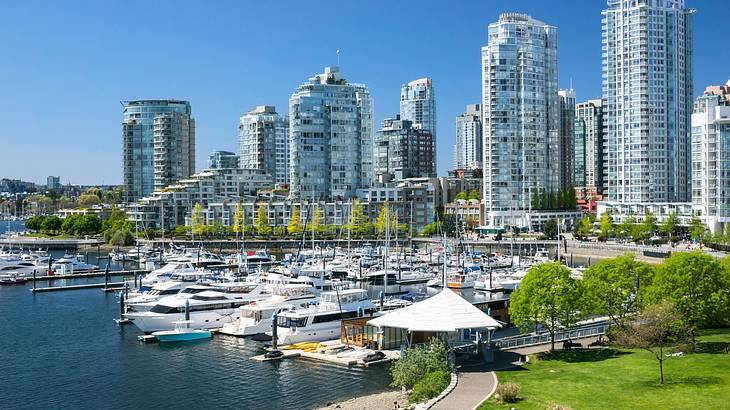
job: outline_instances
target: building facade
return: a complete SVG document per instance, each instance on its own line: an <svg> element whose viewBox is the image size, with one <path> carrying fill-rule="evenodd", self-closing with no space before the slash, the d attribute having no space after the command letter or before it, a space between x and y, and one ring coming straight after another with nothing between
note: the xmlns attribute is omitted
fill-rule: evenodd
<svg viewBox="0 0 730 410"><path fill-rule="evenodd" d="M531 205L531 197L534 190L556 191L561 188L559 153L559 109L557 89L557 29L525 14L507 13L501 15L498 21L488 26L488 44L482 48L482 73L483 97L482 106L484 189L485 216L488 224L497 226L514 225L524 221L524 213Z"/></svg>
<svg viewBox="0 0 730 410"><path fill-rule="evenodd" d="M574 142L576 99L573 88L565 90L558 90L560 117L559 146L559 156L558 161L560 165L560 189L568 189L574 186L573 178L573 171L574 163L573 150Z"/></svg>
<svg viewBox="0 0 730 410"><path fill-rule="evenodd" d="M204 207L213 202L236 202L257 197L257 191L273 187L273 178L261 170L254 170L235 168L221 168L204 170L152 194L128 205L126 211L130 220L134 222L138 229L154 228L158 229L163 228L169 230L184 224L196 203Z"/></svg>
<svg viewBox="0 0 730 410"><path fill-rule="evenodd" d="M47 179L47 189L52 190L58 190L61 188L60 177L58 176L48 176Z"/></svg>
<svg viewBox="0 0 730 410"><path fill-rule="evenodd" d="M400 118L411 121L414 128L430 131L435 141L436 135L436 110L435 95L431 78L422 78L410 82L401 86L400 107Z"/></svg>
<svg viewBox="0 0 730 410"><path fill-rule="evenodd" d="M608 200L618 202L636 203L643 202L687 202L690 197L690 118L692 110L692 64L693 46L692 9L686 9L684 0L609 0L607 8L602 13L603 78L602 82L604 126L608 162L606 184Z"/></svg>
<svg viewBox="0 0 730 410"><path fill-rule="evenodd" d="M595 198L603 194L604 161L603 148L603 126L602 103L600 99L595 99L576 104L575 117L575 135L573 153L573 181L579 198Z"/></svg>
<svg viewBox="0 0 730 410"><path fill-rule="evenodd" d="M190 102L178 100L136 100L123 102L122 138L123 142L123 174L125 197L125 202L131 202L150 194L156 189L160 189L195 173L195 121L192 116Z"/></svg>
<svg viewBox="0 0 730 410"><path fill-rule="evenodd" d="M288 184L290 179L289 128L288 118L277 113L274 106L258 106L241 116L239 124L239 167L246 169L259 169L263 170L274 178L274 182L278 184Z"/></svg>
<svg viewBox="0 0 730 410"><path fill-rule="evenodd" d="M299 86L289 99L291 147L291 198L346 199L355 197L358 189L368 187L373 179L373 122L372 101L369 90L365 85L348 83L341 75L338 67L326 67L324 74L318 74Z"/></svg>
<svg viewBox="0 0 730 410"><path fill-rule="evenodd" d="M730 221L730 80L725 86L719 86L707 87L703 95L696 99L694 112L691 118L692 194L692 206L694 213L702 218L712 233L725 232Z"/></svg>
<svg viewBox="0 0 730 410"><path fill-rule="evenodd" d="M208 164L208 169L235 168L239 168L239 156L232 152L219 150L215 151L209 155Z"/></svg>
<svg viewBox="0 0 730 410"><path fill-rule="evenodd" d="M399 180L418 177L436 177L435 153L436 148L434 138L430 131L417 128L413 128L411 121L401 119L399 115L395 118L385 119L380 130L376 133L374 145L374 172L376 179L393 180Z"/></svg>
<svg viewBox="0 0 730 410"><path fill-rule="evenodd" d="M482 137L481 108L481 104L468 104L465 112L456 117L456 127L455 131L456 141L454 151L454 169L471 169L482 168L483 153L482 148Z"/></svg>

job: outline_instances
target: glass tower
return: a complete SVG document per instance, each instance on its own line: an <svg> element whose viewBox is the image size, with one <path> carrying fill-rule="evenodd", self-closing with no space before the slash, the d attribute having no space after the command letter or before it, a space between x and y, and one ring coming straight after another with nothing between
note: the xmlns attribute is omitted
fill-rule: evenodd
<svg viewBox="0 0 730 410"><path fill-rule="evenodd" d="M690 166L690 119L692 108L692 9L686 9L684 0L608 0L607 7L602 13L602 39L603 59L602 86L607 154L607 200L625 203L660 202L689 202Z"/></svg>
<svg viewBox="0 0 730 410"><path fill-rule="evenodd" d="M414 128L418 128L429 131L436 138L436 112L435 97L431 78L422 78L410 82L401 86L400 109L400 119L411 121Z"/></svg>
<svg viewBox="0 0 730 410"><path fill-rule="evenodd" d="M274 178L274 182L278 184L288 184L290 179L289 172L290 155L289 150L289 123L287 117L279 115L274 106L258 106L241 116L239 124L239 166L244 169L261 169Z"/></svg>
<svg viewBox="0 0 730 410"><path fill-rule="evenodd" d="M481 114L481 108L480 104L468 104L465 112L456 117L456 128L455 133L456 137L454 165L455 169L473 169L482 167L482 137Z"/></svg>
<svg viewBox="0 0 730 410"><path fill-rule="evenodd" d="M590 198L603 193L603 136L602 103L600 99L584 101L576 105L575 114L575 135L573 156L574 160L573 177L573 183L578 193L583 197Z"/></svg>
<svg viewBox="0 0 730 410"><path fill-rule="evenodd" d="M484 166L483 188L487 222L491 225L502 226L527 226L523 211L528 210L531 205L531 198L535 191L557 192L561 186L559 155L559 109L557 89L557 29L524 14L506 13L488 27L488 44L482 48L482 83L483 87L482 114Z"/></svg>
<svg viewBox="0 0 730 410"><path fill-rule="evenodd" d="M122 133L123 139L123 173L125 196L125 202L131 202L137 200L193 174L195 170L195 122L191 114L191 107L189 101L173 100L134 100L136 101L122 101L123 109Z"/></svg>
<svg viewBox="0 0 730 410"><path fill-rule="evenodd" d="M291 147L291 183L290 194L292 198L345 199L353 198L359 189L369 187L373 179L373 124L372 101L369 90L365 85L348 83L340 74L339 67L326 67L324 73L316 75L298 87L289 100Z"/></svg>
<svg viewBox="0 0 730 410"><path fill-rule="evenodd" d="M574 186L573 179L573 154L575 115L575 109L576 99L574 90L572 88L567 90L559 90L558 92L560 111L560 130L559 143L560 145L558 162L560 165L560 181L561 189L567 189Z"/></svg>

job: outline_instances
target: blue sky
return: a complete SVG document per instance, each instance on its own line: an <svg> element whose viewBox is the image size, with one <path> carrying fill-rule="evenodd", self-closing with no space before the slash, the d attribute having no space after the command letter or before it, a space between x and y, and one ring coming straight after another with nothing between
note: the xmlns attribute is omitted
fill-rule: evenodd
<svg viewBox="0 0 730 410"><path fill-rule="evenodd" d="M559 86L567 87L571 78L579 100L601 96L600 18L604 0L351 1L198 1L4 1L0 36L0 176L43 182L47 175L60 175L63 183L90 184L121 183L121 100L140 98L190 99L197 124L197 169L204 167L208 153L216 149L236 150L238 117L255 105L272 104L285 113L290 94L298 84L336 62L335 49L341 49L341 69L346 80L368 84L375 102L376 130L383 119L397 113L400 84L425 76L433 77L437 100L438 172L444 175L453 163L454 118L468 104L480 101L480 47L486 43L486 27L505 11L524 12L559 28ZM721 44L729 8L727 0L690 0L687 5L698 9L695 18L695 95L707 85L724 83L730 76L730 54Z"/></svg>

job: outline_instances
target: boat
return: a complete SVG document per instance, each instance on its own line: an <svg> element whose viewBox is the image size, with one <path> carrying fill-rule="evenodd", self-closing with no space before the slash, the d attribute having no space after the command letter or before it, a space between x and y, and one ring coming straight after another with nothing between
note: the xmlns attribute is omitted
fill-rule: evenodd
<svg viewBox="0 0 730 410"><path fill-rule="evenodd" d="M477 277L476 273L464 271L458 272L452 272L447 275L447 288L460 289L473 288Z"/></svg>
<svg viewBox="0 0 730 410"><path fill-rule="evenodd" d="M170 262L158 269L152 271L144 277L142 278L141 282L140 291L143 292L151 289L153 285L159 282L170 280L173 274L193 272L197 272L192 263L188 261L181 261L177 262Z"/></svg>
<svg viewBox="0 0 730 410"><path fill-rule="evenodd" d="M100 269L97 265L90 264L85 261L81 255L65 255L52 263L49 273L57 274L61 275L70 274L77 272L86 272Z"/></svg>
<svg viewBox="0 0 730 410"><path fill-rule="evenodd" d="M0 285L16 285L28 283L28 279L21 275L17 273L6 273L4 274L0 274Z"/></svg>
<svg viewBox="0 0 730 410"><path fill-rule="evenodd" d="M281 312L278 316L276 326L278 344L284 346L304 342L321 341L339 339L341 330L341 320L366 315L370 315L376 312L376 306L370 299L366 290L360 289L346 289L348 290L322 292L317 305L301 309L295 309ZM273 336L272 332L266 333Z"/></svg>
<svg viewBox="0 0 730 410"><path fill-rule="evenodd" d="M212 333L208 330L194 329L189 326L194 323L192 320L182 320L173 322L174 326L174 330L161 331L153 332L152 335L155 336L160 343L179 342L193 341L195 340L208 339L212 338Z"/></svg>
<svg viewBox="0 0 730 410"><path fill-rule="evenodd" d="M199 329L212 329L221 328L224 324L240 318L240 307L249 304L251 300L238 299L220 292L208 290L196 294L187 299L167 298L159 301L148 311L126 313L124 317L129 320L143 332L148 333L165 330L173 330L175 321L184 319L186 305L190 306L188 314L191 321L191 327Z"/></svg>
<svg viewBox="0 0 730 410"><path fill-rule="evenodd" d="M273 320L273 315L281 313L282 311L305 307L317 302L311 286L294 284L287 284L273 289L273 293L269 298L251 302L250 304L241 307L240 318L230 323L225 323L220 332L226 334L241 337L258 335L271 331Z"/></svg>

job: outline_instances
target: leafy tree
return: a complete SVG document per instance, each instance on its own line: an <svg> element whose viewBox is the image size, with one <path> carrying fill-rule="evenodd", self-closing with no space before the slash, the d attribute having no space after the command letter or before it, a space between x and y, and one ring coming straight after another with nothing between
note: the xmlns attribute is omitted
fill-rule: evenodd
<svg viewBox="0 0 730 410"><path fill-rule="evenodd" d="M625 239L633 234L634 225L636 224L636 219L633 215L629 215L618 227L616 232L617 236L621 239Z"/></svg>
<svg viewBox="0 0 730 410"><path fill-rule="evenodd" d="M458 232L458 227L456 215L449 214L443 216L443 220L441 224L442 231L449 237L456 237Z"/></svg>
<svg viewBox="0 0 730 410"><path fill-rule="evenodd" d="M293 207L290 218L289 223L287 227L287 232L290 234L298 234L302 232L303 228L298 207Z"/></svg>
<svg viewBox="0 0 730 410"><path fill-rule="evenodd" d="M725 259L721 262L715 258L699 251L674 253L657 267L651 291L651 301L658 302L664 299L672 302L685 321L690 325L693 341L696 329L715 326L726 325L730 317L730 278L727 267L730 266L730 260Z"/></svg>
<svg viewBox="0 0 730 410"><path fill-rule="evenodd" d="M457 200L467 200L467 193L463 191L457 194L454 199Z"/></svg>
<svg viewBox="0 0 730 410"><path fill-rule="evenodd" d="M545 210L549 209L549 197L545 189L541 189L541 192L540 197L541 195L540 204L540 208L538 209Z"/></svg>
<svg viewBox="0 0 730 410"><path fill-rule="evenodd" d="M442 371L450 372L451 368L448 361L448 349L444 342L435 337L430 339L428 345L421 345L408 348L400 359L392 365L390 371L392 378L392 386L410 389L420 381L425 375L433 372Z"/></svg>
<svg viewBox="0 0 730 410"><path fill-rule="evenodd" d="M702 238L706 230L706 227L703 223L699 218L695 216L691 220L689 226L689 231L690 235L693 240L698 241Z"/></svg>
<svg viewBox="0 0 730 410"><path fill-rule="evenodd" d="M558 221L555 219L550 219L544 224L543 229L543 235L548 239L553 239L557 238L558 226Z"/></svg>
<svg viewBox="0 0 730 410"><path fill-rule="evenodd" d="M625 255L600 261L586 270L583 276L583 283L586 305L590 307L591 313L608 316L618 325L624 318L638 312L643 305L646 292L650 288L653 272L652 268L648 264L635 260L634 254Z"/></svg>
<svg viewBox="0 0 730 410"><path fill-rule="evenodd" d="M538 190L533 190L532 193L531 203L531 207L533 210L537 210L541 209L540 198Z"/></svg>
<svg viewBox="0 0 730 410"><path fill-rule="evenodd" d="M43 231L50 232L56 232L60 231L63 223L62 219L55 215L51 215L44 218L42 222L40 227Z"/></svg>
<svg viewBox="0 0 730 410"><path fill-rule="evenodd" d="M369 219L364 212L364 207L359 199L354 199L351 205L351 209L349 217L349 220L351 235L362 236L371 234L373 227Z"/></svg>
<svg viewBox="0 0 730 410"><path fill-rule="evenodd" d="M389 210L389 204L386 200L381 206L375 224L375 228L378 235L385 235L386 227L386 214L389 221L387 224L389 226L389 230L393 232L397 225L397 222L394 211Z"/></svg>
<svg viewBox="0 0 730 410"><path fill-rule="evenodd" d="M599 240L606 241L610 236L613 229L613 219L610 211L607 210L602 214L600 219L599 224L600 233Z"/></svg>
<svg viewBox="0 0 730 410"><path fill-rule="evenodd" d="M656 219L650 210L647 210L644 216L642 223L643 229L649 237L655 235L658 229L657 225L657 221Z"/></svg>
<svg viewBox="0 0 730 410"><path fill-rule="evenodd" d="M659 231L664 235L665 235L673 242L677 240L678 230L678 220L677 216L675 212L671 212L666 219L659 228Z"/></svg>
<svg viewBox="0 0 730 410"><path fill-rule="evenodd" d="M612 338L617 345L627 348L640 348L652 353L659 365L659 378L660 384L664 384L664 370L663 366L666 359L664 352L668 347L682 342L686 339L688 331L683 324L681 315L670 301L662 301L657 304L648 306L637 315L629 320L622 326L618 327Z"/></svg>
<svg viewBox="0 0 730 410"><path fill-rule="evenodd" d="M76 221L82 216L80 215L71 215L63 219L62 226L61 228L64 233L70 235L74 235L74 228Z"/></svg>
<svg viewBox="0 0 730 410"><path fill-rule="evenodd" d="M438 222L433 222L424 226L421 232L421 235L426 236L431 236L437 234L441 231L441 224Z"/></svg>
<svg viewBox="0 0 730 410"><path fill-rule="evenodd" d="M25 220L25 227L28 229L36 231L40 231L42 229L42 225L46 217L42 216L33 216Z"/></svg>
<svg viewBox="0 0 730 410"><path fill-rule="evenodd" d="M78 218L74 223L73 228L74 234L78 236L86 235L99 234L102 230L102 222L98 215L92 214L88 215L83 215Z"/></svg>
<svg viewBox="0 0 730 410"><path fill-rule="evenodd" d="M242 204L240 202L236 204L236 209L233 216L233 231L236 235L237 239L241 233L243 233L245 221L244 220L245 216Z"/></svg>
<svg viewBox="0 0 730 410"><path fill-rule="evenodd" d="M191 215L191 233L194 237L196 235L200 237L204 234L205 230L205 219L203 213L202 206L200 203L196 203L193 208Z"/></svg>
<svg viewBox="0 0 730 410"><path fill-rule="evenodd" d="M584 239L591 234L593 230L593 226L591 222L591 218L587 216L580 219L578 224L575 225L574 235L579 239Z"/></svg>
<svg viewBox="0 0 730 410"><path fill-rule="evenodd" d="M118 229L120 230L115 230L113 234L108 241L109 244L113 246L130 246L134 244L135 240L134 235L128 230L122 229Z"/></svg>
<svg viewBox="0 0 730 410"><path fill-rule="evenodd" d="M548 262L533 266L524 278L520 286L512 295L510 299L510 316L517 326L526 331L540 323L548 329L551 339L551 350L555 349L555 332L561 327L570 328L581 316L583 309L583 302L582 291L580 282L573 278L569 269L558 262Z"/></svg>
<svg viewBox="0 0 730 410"><path fill-rule="evenodd" d="M254 220L254 224L256 231L258 235L268 235L271 231L270 227L268 223L268 213L265 205L261 203L257 209L256 215Z"/></svg>
<svg viewBox="0 0 730 410"><path fill-rule="evenodd" d="M78 206L86 208L91 207L91 206L100 204L101 200L100 199L97 195L85 193L86 194L81 194L78 198L77 202Z"/></svg>
<svg viewBox="0 0 730 410"><path fill-rule="evenodd" d="M481 194L480 196L479 190L475 189L468 192L467 197L468 200L480 200L481 198Z"/></svg>

